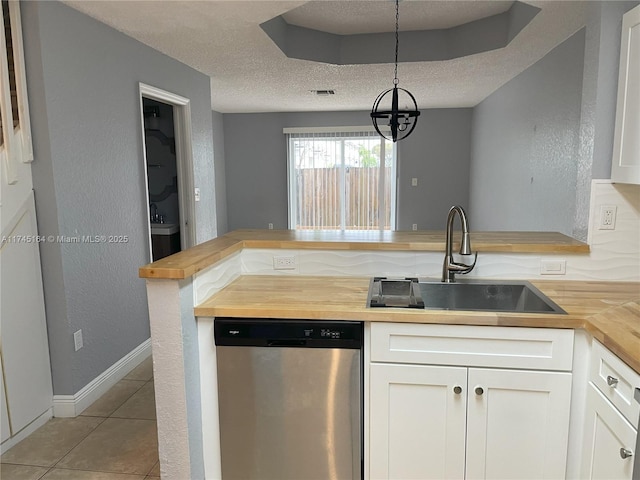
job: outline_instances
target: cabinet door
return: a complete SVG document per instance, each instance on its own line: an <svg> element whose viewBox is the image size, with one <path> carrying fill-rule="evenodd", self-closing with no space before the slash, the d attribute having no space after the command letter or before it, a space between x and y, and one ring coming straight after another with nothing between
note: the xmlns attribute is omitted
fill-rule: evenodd
<svg viewBox="0 0 640 480"><path fill-rule="evenodd" d="M466 382L467 368L411 365L370 364L370 434L369 470L371 479L421 479L460 479L464 477L465 452Z"/></svg>
<svg viewBox="0 0 640 480"><path fill-rule="evenodd" d="M612 168L612 180L616 182L640 184L640 120L640 5L625 14L623 18L617 105Z"/></svg>
<svg viewBox="0 0 640 480"><path fill-rule="evenodd" d="M466 479L564 479L566 465L571 388L571 373L506 370L469 369Z"/></svg>
<svg viewBox="0 0 640 480"><path fill-rule="evenodd" d="M628 480L632 479L633 459L632 455L624 459L620 449L626 449L635 454L634 450L637 432L633 427L611 403L603 395L591 382L587 392L587 402L586 419L581 478L587 479Z"/></svg>

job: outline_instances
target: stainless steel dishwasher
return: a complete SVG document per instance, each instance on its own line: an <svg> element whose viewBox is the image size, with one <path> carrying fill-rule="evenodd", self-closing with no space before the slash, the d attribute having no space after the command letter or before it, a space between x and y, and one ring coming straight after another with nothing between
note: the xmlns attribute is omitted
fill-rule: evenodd
<svg viewBox="0 0 640 480"><path fill-rule="evenodd" d="M215 338L217 357L222 472L222 480L300 480L311 479L326 480L361 479L363 475L362 406L363 402L362 347L362 323L343 321L317 321L258 319L215 318Z"/></svg>

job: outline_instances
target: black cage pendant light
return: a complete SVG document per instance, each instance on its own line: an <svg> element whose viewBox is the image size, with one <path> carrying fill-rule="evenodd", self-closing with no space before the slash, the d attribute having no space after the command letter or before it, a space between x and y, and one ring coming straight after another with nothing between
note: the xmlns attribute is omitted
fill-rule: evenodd
<svg viewBox="0 0 640 480"><path fill-rule="evenodd" d="M396 142L409 136L414 129L417 123L417 118L420 114L417 108L417 104L415 98L408 90L398 87L399 82L397 72L398 67L399 13L399 0L396 0L395 49L395 66L393 83L394 87L383 92L379 95L374 102L371 113L372 122L378 134L387 139ZM406 97L402 100L413 104L413 108L403 110L399 110L400 96ZM391 138L381 132L380 125L389 125L391 132ZM390 110L383 107L388 105L389 99L391 100L391 106Z"/></svg>

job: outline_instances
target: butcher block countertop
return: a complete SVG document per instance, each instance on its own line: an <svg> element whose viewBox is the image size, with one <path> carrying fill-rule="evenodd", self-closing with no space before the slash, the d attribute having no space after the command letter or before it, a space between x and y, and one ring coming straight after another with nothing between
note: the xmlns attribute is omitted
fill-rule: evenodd
<svg viewBox="0 0 640 480"><path fill-rule="evenodd" d="M225 235L139 268L139 277L144 278L185 279L234 253L246 248L341 250L396 251L435 251L445 253L445 231L388 232L370 231L349 231L341 232L319 231L269 230L236 230ZM589 245L559 233L551 232L475 232L471 231L472 250L480 252L528 253L589 253Z"/></svg>
<svg viewBox="0 0 640 480"><path fill-rule="evenodd" d="M394 308L367 308L366 302L370 278L344 277L248 275L239 278L195 308L195 315L203 317L225 316L263 318L292 318L474 325L561 328L583 328L640 374L640 283L563 281L530 281L538 288L566 311L569 315L473 311L429 310Z"/></svg>

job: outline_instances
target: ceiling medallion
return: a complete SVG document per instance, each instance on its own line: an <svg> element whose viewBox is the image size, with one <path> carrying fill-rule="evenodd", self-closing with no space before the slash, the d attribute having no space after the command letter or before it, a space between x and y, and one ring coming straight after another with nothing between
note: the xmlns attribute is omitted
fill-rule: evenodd
<svg viewBox="0 0 640 480"><path fill-rule="evenodd" d="M408 90L398 87L399 80L397 74L398 63L399 17L399 0L396 0L395 49L395 66L393 83L394 87L383 92L379 95L374 102L371 113L372 122L378 134L387 139L396 142L409 136L414 129L417 123L417 118L420 114L417 108L417 104L415 98ZM402 99L407 103L411 102L414 107L410 110L408 105L405 110L399 110L399 96L401 95L406 98ZM381 132L379 122L384 125L389 125L391 132L391 138ZM390 96L391 98L391 110L381 110L381 104L384 99L387 103Z"/></svg>

